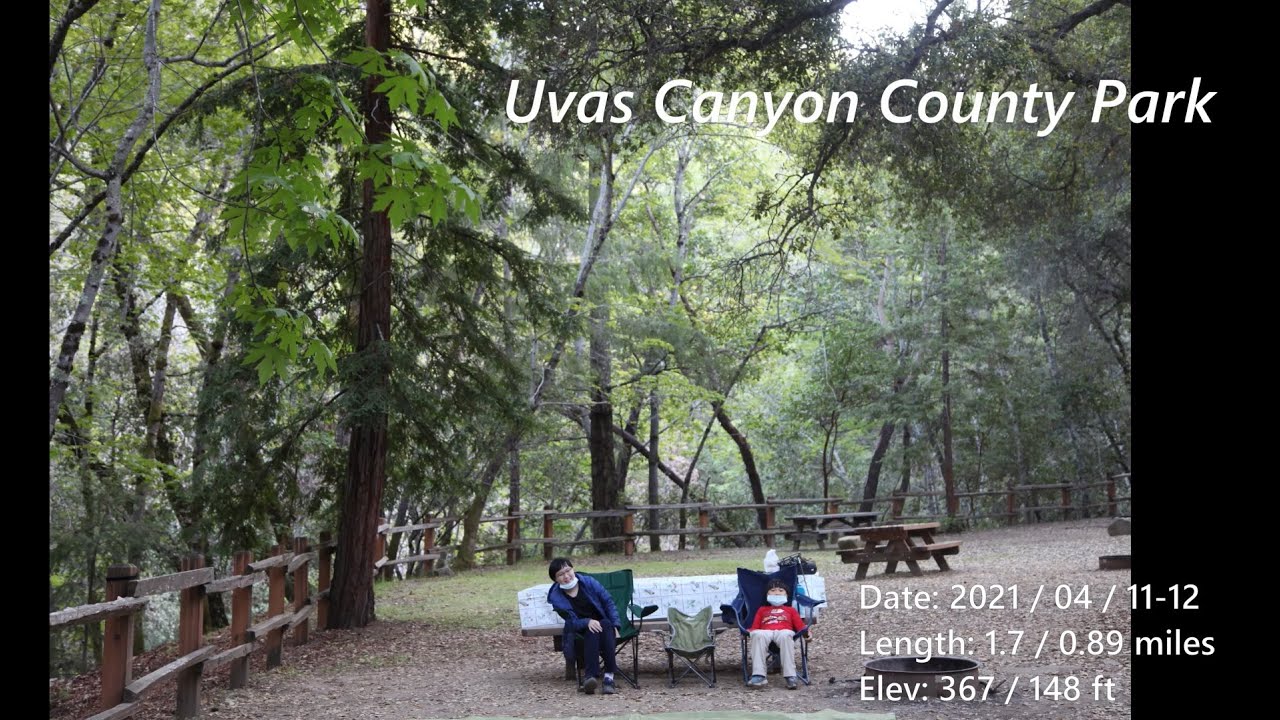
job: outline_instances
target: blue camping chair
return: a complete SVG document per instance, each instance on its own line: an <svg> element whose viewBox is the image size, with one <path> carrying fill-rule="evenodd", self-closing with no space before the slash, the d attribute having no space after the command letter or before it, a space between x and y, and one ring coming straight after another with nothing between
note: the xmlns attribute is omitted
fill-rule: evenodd
<svg viewBox="0 0 1280 720"><path fill-rule="evenodd" d="M792 565L783 567L772 573L765 573L742 568L737 569L739 592L730 605L721 605L722 619L727 624L736 625L739 631L743 682L747 684L750 674L749 631L759 607L765 603L766 589L770 581L776 578L782 580L788 589L788 604L793 604L806 624L806 631L799 636L800 660L797 670L799 679L806 685L810 684L807 662L808 653L807 640L809 627L815 624L814 608L826 602L796 592L798 581L797 567ZM778 646L772 642L769 647L768 667L771 673L778 664Z"/></svg>

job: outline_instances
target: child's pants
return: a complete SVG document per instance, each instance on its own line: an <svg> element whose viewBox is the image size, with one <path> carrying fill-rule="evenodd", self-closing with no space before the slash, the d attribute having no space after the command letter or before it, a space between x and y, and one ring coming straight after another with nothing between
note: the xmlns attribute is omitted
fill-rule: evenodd
<svg viewBox="0 0 1280 720"><path fill-rule="evenodd" d="M789 630L750 630L750 648L752 664L752 675L757 675L763 677L767 675L766 657L768 647L771 642L778 645L783 677L796 677L796 672L794 654L794 631Z"/></svg>

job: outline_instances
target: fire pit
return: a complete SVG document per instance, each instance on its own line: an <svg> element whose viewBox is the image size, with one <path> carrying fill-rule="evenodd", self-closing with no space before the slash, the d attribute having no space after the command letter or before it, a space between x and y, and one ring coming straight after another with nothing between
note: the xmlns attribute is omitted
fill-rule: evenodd
<svg viewBox="0 0 1280 720"><path fill-rule="evenodd" d="M1099 557L1099 569L1104 570L1108 570L1131 569L1131 555L1105 555Z"/></svg>
<svg viewBox="0 0 1280 720"><path fill-rule="evenodd" d="M977 661L962 657L934 656L921 663L922 658L913 656L891 656L865 661L862 681L864 696L870 691L874 696L892 699L895 687L903 699L937 697L947 688L952 698L961 698L959 691L963 678L970 677L976 678L969 683L976 683L980 665ZM876 689L866 689L868 684L872 684ZM952 681L944 680L948 675Z"/></svg>

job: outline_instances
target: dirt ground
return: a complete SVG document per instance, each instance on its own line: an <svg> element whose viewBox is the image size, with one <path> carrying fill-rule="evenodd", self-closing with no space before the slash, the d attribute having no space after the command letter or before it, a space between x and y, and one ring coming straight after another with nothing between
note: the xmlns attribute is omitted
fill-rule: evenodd
<svg viewBox="0 0 1280 720"><path fill-rule="evenodd" d="M940 538L964 543L947 573L927 562L923 577L913 577L903 569L891 576L875 565L865 581L853 580L855 565L843 565L832 550L810 552L826 581L828 606L822 611L810 649L811 686L788 692L775 674L763 690L746 689L741 682L738 639L732 632L720 636L717 648L718 687L709 688L690 675L674 688L667 687L665 654L657 637L646 634L640 641L640 689L621 683L616 695L581 695L563 676L562 656L552 650L550 638L521 638L512 597L513 627L501 630L459 630L415 622L377 622L362 630L314 632L308 646L284 648L285 665L267 672L261 652L254 655L249 689L228 691L224 666L205 679L203 705L207 718L347 719L380 718L407 720L477 716L554 717L701 710L839 711L893 713L899 718L1128 718L1130 714L1130 571L1098 571L1099 555L1130 553L1130 537L1109 537L1105 518L961 533ZM932 654L962 654L981 662L980 674L991 678L987 700L865 700L859 681L864 663L887 643L889 654L920 654L926 641ZM97 679L90 676L50 684L51 719L68 720L92 716ZM173 684L147 699L138 719L172 718ZM886 607L888 598L901 600L905 588L914 601L921 590L929 594L921 607ZM744 566L756 567L764 551L722 551L742 555ZM139 660L140 672L168 661L163 652ZM1016 608L1011 587L1017 585Z"/></svg>

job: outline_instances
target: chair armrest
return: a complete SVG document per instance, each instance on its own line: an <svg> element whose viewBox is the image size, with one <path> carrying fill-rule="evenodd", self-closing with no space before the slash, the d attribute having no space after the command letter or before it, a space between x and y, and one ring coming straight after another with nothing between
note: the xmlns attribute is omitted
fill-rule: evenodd
<svg viewBox="0 0 1280 720"><path fill-rule="evenodd" d="M796 594L795 599L799 604L808 608L812 608L826 603L826 600L817 600L807 595L802 595Z"/></svg>
<svg viewBox="0 0 1280 720"><path fill-rule="evenodd" d="M630 604L629 609L633 618L638 618L642 619L656 612L660 607L656 605L651 605L642 607L635 604Z"/></svg>
<svg viewBox="0 0 1280 720"><path fill-rule="evenodd" d="M728 625L737 627L741 630L742 625L739 620L736 608L731 605L721 605L720 608L723 622Z"/></svg>
<svg viewBox="0 0 1280 720"><path fill-rule="evenodd" d="M811 625L816 624L814 609L820 605L825 604L826 600L817 600L805 595L797 595L795 599L797 603L800 607L798 609L802 615L806 620L807 625Z"/></svg>

